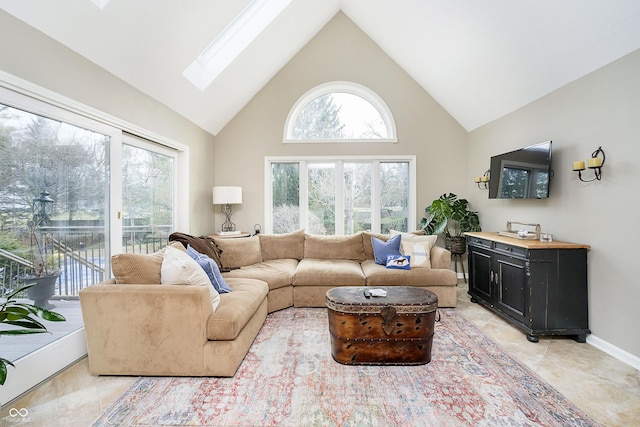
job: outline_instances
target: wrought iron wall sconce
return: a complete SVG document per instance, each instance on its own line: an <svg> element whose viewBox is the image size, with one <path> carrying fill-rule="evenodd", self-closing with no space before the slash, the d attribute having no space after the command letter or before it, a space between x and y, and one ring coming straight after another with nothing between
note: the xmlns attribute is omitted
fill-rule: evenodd
<svg viewBox="0 0 640 427"><path fill-rule="evenodd" d="M479 189L481 189L485 190L489 188L490 174L490 170L487 170L483 175L475 178L475 182L478 186Z"/></svg>
<svg viewBox="0 0 640 427"><path fill-rule="evenodd" d="M585 161L577 161L573 162L573 170L578 172L578 176L581 182L590 182L596 180L601 180L601 169L605 162L605 154L601 147L597 147L599 148L591 154L591 158L587 162L587 168L594 170L594 178L585 180L582 176L582 171L585 170Z"/></svg>

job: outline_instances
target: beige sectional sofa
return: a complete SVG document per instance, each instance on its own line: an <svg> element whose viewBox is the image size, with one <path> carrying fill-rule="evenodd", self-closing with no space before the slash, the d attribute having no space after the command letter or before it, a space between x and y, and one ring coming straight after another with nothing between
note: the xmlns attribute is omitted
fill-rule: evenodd
<svg viewBox="0 0 640 427"><path fill-rule="evenodd" d="M430 252L431 268L413 268L409 270L394 270L375 264L371 236L385 240L390 236L361 233L349 236L314 236L298 231L281 235L260 235L247 238L215 239L216 249L210 253L221 265L224 277L233 292L220 294L219 302L214 311L209 287L174 284L160 284L163 251L148 255L119 254L111 260L115 278L79 291L87 341L90 373L98 375L194 376L233 376L258 333L268 313L289 307L325 307L325 291L336 286L354 286L407 285L425 287L437 294L440 307L454 307L456 302L456 274L450 268L451 253L435 245ZM190 238L206 250L210 239Z"/></svg>
<svg viewBox="0 0 640 427"><path fill-rule="evenodd" d="M431 268L412 268L408 270L389 269L382 265L375 263L372 237L385 241L392 236L363 232L347 236L322 236L306 234L302 229L288 234L272 235L259 235L248 238L219 238L213 239L221 251L220 262L223 268L231 271L223 273L224 278L253 278L263 280L269 284L268 307L269 312L293 306L300 307L324 307L326 290L339 286L414 286L427 288L438 296L440 307L455 307L457 295L456 288L457 278L455 272L450 269L451 253L444 248L434 245L429 253Z"/></svg>

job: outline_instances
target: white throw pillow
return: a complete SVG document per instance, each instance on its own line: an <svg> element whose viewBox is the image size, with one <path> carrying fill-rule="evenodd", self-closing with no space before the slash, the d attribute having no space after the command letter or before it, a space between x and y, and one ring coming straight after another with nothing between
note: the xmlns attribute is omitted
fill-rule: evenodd
<svg viewBox="0 0 640 427"><path fill-rule="evenodd" d="M389 230L391 235L401 234L401 252L403 255L410 256L411 268L431 268L430 255L431 248L435 245L438 235L417 235L410 233L406 233L393 230Z"/></svg>
<svg viewBox="0 0 640 427"><path fill-rule="evenodd" d="M209 289L213 311L215 311L220 301L220 295L213 287L205 271L186 253L171 247L167 247L162 263L161 270L161 284L181 285L204 286L208 287Z"/></svg>
<svg viewBox="0 0 640 427"><path fill-rule="evenodd" d="M401 242L401 251L404 256L408 256L410 259L410 264L411 268L431 268L430 255L431 246L429 242L415 242L407 241L403 239Z"/></svg>

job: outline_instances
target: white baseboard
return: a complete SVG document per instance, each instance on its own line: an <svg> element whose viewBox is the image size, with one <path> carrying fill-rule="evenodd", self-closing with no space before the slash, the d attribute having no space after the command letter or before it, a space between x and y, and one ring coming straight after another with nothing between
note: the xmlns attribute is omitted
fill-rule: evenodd
<svg viewBox="0 0 640 427"><path fill-rule="evenodd" d="M598 337L593 335L587 335L587 343L595 347L617 359L635 369L640 371L640 357L634 355L625 351Z"/></svg>

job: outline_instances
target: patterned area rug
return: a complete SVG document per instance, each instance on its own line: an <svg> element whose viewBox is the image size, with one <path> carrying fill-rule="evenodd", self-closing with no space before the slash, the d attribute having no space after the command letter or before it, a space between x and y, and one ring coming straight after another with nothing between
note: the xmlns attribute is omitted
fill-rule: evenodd
<svg viewBox="0 0 640 427"><path fill-rule="evenodd" d="M431 363L419 366L349 366L336 363L331 356L326 309L291 308L270 314L234 378L189 378L143 377L113 403L96 422L95 426L385 426L591 426L598 425L525 366L511 357L498 345L452 309L440 309L441 321L436 324Z"/></svg>

